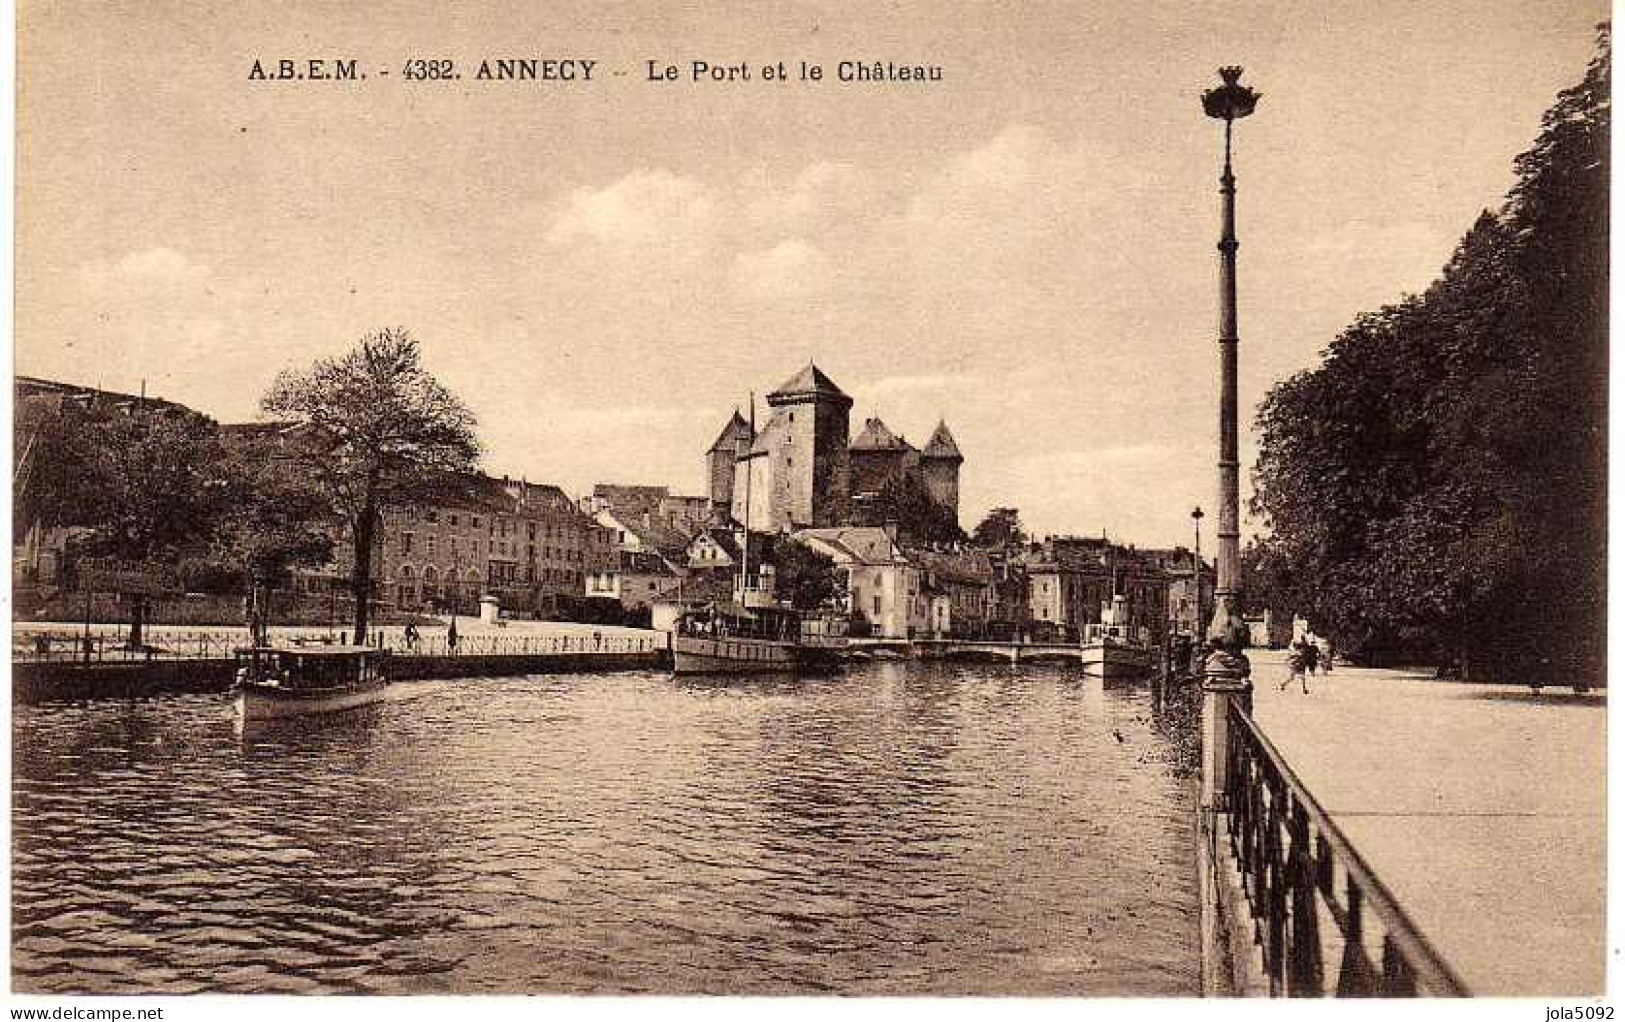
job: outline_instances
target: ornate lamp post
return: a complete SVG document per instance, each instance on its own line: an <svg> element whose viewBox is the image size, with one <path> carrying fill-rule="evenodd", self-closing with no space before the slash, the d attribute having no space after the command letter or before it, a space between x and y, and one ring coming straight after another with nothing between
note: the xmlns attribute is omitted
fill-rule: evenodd
<svg viewBox="0 0 1625 1022"><path fill-rule="evenodd" d="M1238 412L1237 355L1238 347L1236 285L1235 180L1231 164L1232 122L1251 114L1260 96L1251 89L1240 85L1241 67L1224 67L1218 71L1225 84L1204 93L1202 101L1206 115L1225 121L1225 149L1220 191L1222 198L1222 228L1218 248L1220 255L1220 301L1219 342L1221 358L1221 381L1219 459L1219 510L1216 594L1213 617L1208 627L1208 637L1227 640L1243 627L1240 602Z"/></svg>
<svg viewBox="0 0 1625 1022"><path fill-rule="evenodd" d="M1241 651L1245 633L1241 612L1239 530L1239 491L1236 274L1235 179L1231 165L1232 122L1252 114L1260 95L1238 83L1243 69L1231 66L1219 69L1223 84L1202 94L1204 113L1225 123L1225 159L1221 176L1222 224L1218 248L1220 255L1220 299L1219 342L1221 358L1221 388L1218 473L1219 503L1217 573L1214 610L1206 635L1222 645L1204 660L1202 725L1203 753L1201 803L1206 811L1220 813L1227 811L1231 703L1250 710L1251 698L1250 666Z"/></svg>

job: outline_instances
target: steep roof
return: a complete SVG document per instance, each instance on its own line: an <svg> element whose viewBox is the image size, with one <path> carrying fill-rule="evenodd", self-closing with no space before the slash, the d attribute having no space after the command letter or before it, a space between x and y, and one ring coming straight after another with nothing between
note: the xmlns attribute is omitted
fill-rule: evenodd
<svg viewBox="0 0 1625 1022"><path fill-rule="evenodd" d="M713 445L708 449L707 453L726 452L733 452L737 450L740 440L751 440L750 426L736 409L728 423L723 428Z"/></svg>
<svg viewBox="0 0 1625 1022"><path fill-rule="evenodd" d="M850 400L833 381L813 364L809 363L805 368L767 395L769 402L775 404L791 398L814 396L827 396L841 399L850 405Z"/></svg>
<svg viewBox="0 0 1625 1022"><path fill-rule="evenodd" d="M883 564L892 563L901 555L896 544L883 527L833 527L800 530L792 534L792 539L803 542L815 542L863 564Z"/></svg>
<svg viewBox="0 0 1625 1022"><path fill-rule="evenodd" d="M694 542L698 541L701 536L709 537L730 559L737 562L741 554L740 547L732 530L721 528L706 528L694 537Z"/></svg>
<svg viewBox="0 0 1625 1022"><path fill-rule="evenodd" d="M769 453L773 449L774 443L788 427L788 413L782 409L776 409L766 423L759 428L747 453L752 456Z"/></svg>
<svg viewBox="0 0 1625 1022"><path fill-rule="evenodd" d="M974 586L985 586L994 580L994 572L991 564L985 553L973 550L961 551L939 551L920 549L910 549L905 552L912 562L929 572L939 580Z"/></svg>
<svg viewBox="0 0 1625 1022"><path fill-rule="evenodd" d="M940 421L922 453L922 458L949 459L963 461L963 457L945 421Z"/></svg>
<svg viewBox="0 0 1625 1022"><path fill-rule="evenodd" d="M850 445L850 450L859 451L904 451L912 449L911 445L896 435L877 416L866 420L864 429Z"/></svg>
<svg viewBox="0 0 1625 1022"><path fill-rule="evenodd" d="M631 574L665 576L673 576L677 574L659 554L643 552L620 551L620 571L624 574Z"/></svg>

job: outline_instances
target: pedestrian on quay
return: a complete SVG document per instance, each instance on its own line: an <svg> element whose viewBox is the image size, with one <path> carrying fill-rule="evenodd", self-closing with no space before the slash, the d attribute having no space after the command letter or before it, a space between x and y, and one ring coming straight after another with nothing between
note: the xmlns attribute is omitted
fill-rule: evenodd
<svg viewBox="0 0 1625 1022"><path fill-rule="evenodd" d="M419 634L415 622L409 621L404 630L404 643L408 650L416 652L419 642Z"/></svg>
<svg viewBox="0 0 1625 1022"><path fill-rule="evenodd" d="M1307 694L1307 680L1306 671L1308 664L1307 650L1311 648L1301 636L1289 646L1287 655L1288 677L1280 683L1279 688L1282 692L1295 680L1301 685L1303 693Z"/></svg>
<svg viewBox="0 0 1625 1022"><path fill-rule="evenodd" d="M1305 661L1305 676L1315 676L1319 663L1318 637L1314 634L1312 628L1306 628L1300 640L1303 645Z"/></svg>
<svg viewBox="0 0 1625 1022"><path fill-rule="evenodd" d="M1332 672L1333 664L1333 651L1331 641L1325 636L1318 636L1316 641L1318 652L1317 661L1323 675L1328 675Z"/></svg>
<svg viewBox="0 0 1625 1022"><path fill-rule="evenodd" d="M447 637L446 639L448 652L452 653L456 652L459 640L456 624L456 618L453 616L448 627Z"/></svg>

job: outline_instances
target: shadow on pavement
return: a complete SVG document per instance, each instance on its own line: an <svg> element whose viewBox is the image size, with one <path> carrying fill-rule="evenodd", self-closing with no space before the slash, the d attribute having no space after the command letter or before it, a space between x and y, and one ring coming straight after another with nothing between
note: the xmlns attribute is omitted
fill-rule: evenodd
<svg viewBox="0 0 1625 1022"><path fill-rule="evenodd" d="M1606 693L1595 690L1587 693L1575 693L1571 691L1550 691L1494 690L1474 694L1471 698L1489 701L1521 703L1579 708L1606 708Z"/></svg>

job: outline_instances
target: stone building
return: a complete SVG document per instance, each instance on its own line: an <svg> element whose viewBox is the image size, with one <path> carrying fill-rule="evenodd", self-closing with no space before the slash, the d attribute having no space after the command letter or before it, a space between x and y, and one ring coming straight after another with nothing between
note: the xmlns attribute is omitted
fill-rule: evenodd
<svg viewBox="0 0 1625 1022"><path fill-rule="evenodd" d="M757 431L747 452L736 461L731 508L732 518L757 531L782 531L798 528L834 526L843 520L848 502L848 458L850 398L816 366L811 364L766 396L771 416Z"/></svg>
<svg viewBox="0 0 1625 1022"><path fill-rule="evenodd" d="M964 460L946 423L941 421L923 451L915 448L876 417L868 419L862 432L849 442L849 416L852 400L812 363L767 396L769 419L752 434L751 426L736 410L705 454L709 496L733 520L767 532L851 524L855 502L882 492L888 483L910 478L957 515L960 468Z"/></svg>
<svg viewBox="0 0 1625 1022"><path fill-rule="evenodd" d="M552 614L562 600L584 595L587 577L611 551L598 526L558 486L472 474L451 482L433 499L385 508L380 532L382 559L374 558L383 598L403 611L448 607L472 614L482 594L495 594L504 610L519 614Z"/></svg>
<svg viewBox="0 0 1625 1022"><path fill-rule="evenodd" d="M1031 545L1022 559L1027 579L1031 629L1035 632L1070 638L1080 636L1087 625L1100 622L1103 607L1115 594L1127 597L1130 627L1143 628L1158 642L1167 629L1169 576L1155 558L1103 538L1058 536Z"/></svg>
<svg viewBox="0 0 1625 1022"><path fill-rule="evenodd" d="M737 462L749 449L752 438L749 425L736 409L706 454L708 495L714 507L725 517L731 514Z"/></svg>

